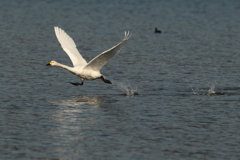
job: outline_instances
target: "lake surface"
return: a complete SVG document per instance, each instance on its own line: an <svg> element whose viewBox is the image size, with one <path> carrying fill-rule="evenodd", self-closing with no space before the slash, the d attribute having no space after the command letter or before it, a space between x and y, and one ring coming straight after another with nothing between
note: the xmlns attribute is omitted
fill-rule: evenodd
<svg viewBox="0 0 240 160"><path fill-rule="evenodd" d="M152 0L148 1L125 0L101 1L74 1L62 0L30 1L2 0L0 4L0 34L1 40L0 51L1 57L0 88L0 159L108 159L190 159L209 159L213 160L240 159L240 63L240 0L215 0L205 1L193 0L179 1L175 0L165 1ZM62 68L45 66L52 60L71 66L71 61L59 45L54 32L53 26L58 26L64 29L74 40L84 58L88 61L97 55L120 42L124 36L124 31L132 32L132 38L116 57L100 70L113 84L106 84L100 80L88 81L82 86L73 86L68 82L80 82L80 79ZM160 34L154 33L155 26L163 32Z"/></svg>

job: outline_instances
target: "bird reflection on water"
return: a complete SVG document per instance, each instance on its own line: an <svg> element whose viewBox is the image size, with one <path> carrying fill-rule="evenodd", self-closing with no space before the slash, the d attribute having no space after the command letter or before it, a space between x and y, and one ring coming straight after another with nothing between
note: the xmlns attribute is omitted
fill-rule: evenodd
<svg viewBox="0 0 240 160"><path fill-rule="evenodd" d="M104 100L100 97L96 97L82 96L74 96L73 98L69 99L56 100L49 102L54 105L64 106L68 106L72 107L74 106L91 105L93 107L99 107L100 103Z"/></svg>

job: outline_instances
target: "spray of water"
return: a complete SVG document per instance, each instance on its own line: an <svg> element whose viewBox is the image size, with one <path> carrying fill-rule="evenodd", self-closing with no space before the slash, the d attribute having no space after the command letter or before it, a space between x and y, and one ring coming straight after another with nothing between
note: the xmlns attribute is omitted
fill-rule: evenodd
<svg viewBox="0 0 240 160"><path fill-rule="evenodd" d="M125 82L122 82L112 81L115 86L123 92L125 93L123 94L127 96L131 96L138 95L139 94L137 88L133 88L127 79Z"/></svg>
<svg viewBox="0 0 240 160"><path fill-rule="evenodd" d="M215 85L218 83L214 82L216 83L212 83L210 86L210 87L207 92L205 92L199 91L201 90L197 87L195 91L194 89L191 84L190 84L192 91L194 95L202 95L213 96L220 95L224 95L224 93L222 92L216 92L215 89Z"/></svg>
<svg viewBox="0 0 240 160"><path fill-rule="evenodd" d="M211 87L210 85L210 88L207 93L212 94L216 93L215 90L215 85L214 83Z"/></svg>

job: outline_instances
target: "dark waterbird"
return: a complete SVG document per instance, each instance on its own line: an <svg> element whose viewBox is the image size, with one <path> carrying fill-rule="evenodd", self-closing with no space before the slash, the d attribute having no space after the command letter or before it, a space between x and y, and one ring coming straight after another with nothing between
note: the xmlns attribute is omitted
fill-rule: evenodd
<svg viewBox="0 0 240 160"><path fill-rule="evenodd" d="M155 33L161 33L161 30L158 30L156 27L155 29Z"/></svg>

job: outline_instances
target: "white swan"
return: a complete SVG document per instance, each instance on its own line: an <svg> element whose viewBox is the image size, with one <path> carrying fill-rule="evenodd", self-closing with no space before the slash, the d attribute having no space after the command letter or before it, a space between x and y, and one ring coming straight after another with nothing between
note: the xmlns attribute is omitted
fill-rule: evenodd
<svg viewBox="0 0 240 160"><path fill-rule="evenodd" d="M103 82L112 84L111 83L111 81L107 80L100 72L101 68L113 57L118 53L123 46L124 46L131 36L129 32L125 32L125 36L123 40L120 43L106 51L100 54L94 58L88 63L86 61L81 55L78 51L75 44L73 40L65 31L58 27L54 27L56 36L64 51L67 53L73 64L73 67L71 67L55 62L57 61L52 61L46 65L51 66L56 66L61 67L69 71L75 75L81 78L81 83L75 83L69 82L72 84L77 86L79 85L83 85L84 80L88 80L101 79Z"/></svg>

